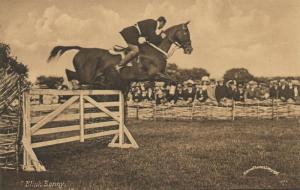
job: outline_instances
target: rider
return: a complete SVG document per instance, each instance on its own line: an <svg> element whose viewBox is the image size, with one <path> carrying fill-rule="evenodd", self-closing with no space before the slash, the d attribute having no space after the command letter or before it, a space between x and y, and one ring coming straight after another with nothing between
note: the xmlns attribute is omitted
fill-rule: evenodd
<svg viewBox="0 0 300 190"><path fill-rule="evenodd" d="M139 44L141 44L147 41L155 45L159 45L161 43L162 39L166 37L166 35L161 29L165 26L166 22L166 21L165 17L161 16L156 20L152 19L148 19L137 22L135 25L124 28L120 33L121 35L127 43L128 45L129 52L120 62L117 68L118 70L123 67L131 60L135 57L136 57L139 52Z"/></svg>

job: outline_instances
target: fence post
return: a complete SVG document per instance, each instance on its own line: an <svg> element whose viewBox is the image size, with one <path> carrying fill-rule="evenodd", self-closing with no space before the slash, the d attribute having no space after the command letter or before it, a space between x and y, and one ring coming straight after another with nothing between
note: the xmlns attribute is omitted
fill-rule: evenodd
<svg viewBox="0 0 300 190"><path fill-rule="evenodd" d="M195 102L195 98L192 105L191 114L191 119L192 121L194 116Z"/></svg>
<svg viewBox="0 0 300 190"><path fill-rule="evenodd" d="M79 100L80 114L79 112L80 116L80 142L84 142L84 131L85 133L84 128L84 103L83 94L84 93L80 92L80 102Z"/></svg>
<svg viewBox="0 0 300 190"><path fill-rule="evenodd" d="M154 102L155 100L154 105L153 115L154 114L153 116L155 122L157 119L156 117L157 113L157 100L156 91L154 94Z"/></svg>
<svg viewBox="0 0 300 190"><path fill-rule="evenodd" d="M235 119L235 102L233 98L232 99L232 121L236 120Z"/></svg>
<svg viewBox="0 0 300 190"><path fill-rule="evenodd" d="M29 143L27 144L31 145L31 130L30 111L30 94L27 90L23 95L23 139L24 139ZM23 152L23 169L26 170L31 170L33 167L31 158L28 152L24 149Z"/></svg>
<svg viewBox="0 0 300 190"><path fill-rule="evenodd" d="M277 99L276 104L276 120L280 119L279 118L279 116L278 113L279 115L278 111L279 103Z"/></svg>
<svg viewBox="0 0 300 190"><path fill-rule="evenodd" d="M290 105L287 101L287 118L291 117L290 116L291 110Z"/></svg>
<svg viewBox="0 0 300 190"><path fill-rule="evenodd" d="M257 100L257 120L259 120L259 100Z"/></svg>
<svg viewBox="0 0 300 190"><path fill-rule="evenodd" d="M23 123L22 120L22 115L24 110L23 109L22 93L21 86L22 79L21 76L18 80L17 84L18 92L18 105L19 103L18 110L18 123L17 130L16 143L15 148L16 146L16 156L15 154L16 162L16 171L19 172L19 158L20 154L21 140L21 132L22 128L21 128Z"/></svg>
<svg viewBox="0 0 300 190"><path fill-rule="evenodd" d="M124 123L124 97L122 92L119 92L119 115L120 113L119 118L119 144L121 147L124 143L124 125L123 127Z"/></svg>
<svg viewBox="0 0 300 190"><path fill-rule="evenodd" d="M137 105L136 108L136 119L139 120L139 105Z"/></svg>
<svg viewBox="0 0 300 190"><path fill-rule="evenodd" d="M274 98L272 98L272 117L271 115L272 119L271 117L272 121L274 118Z"/></svg>

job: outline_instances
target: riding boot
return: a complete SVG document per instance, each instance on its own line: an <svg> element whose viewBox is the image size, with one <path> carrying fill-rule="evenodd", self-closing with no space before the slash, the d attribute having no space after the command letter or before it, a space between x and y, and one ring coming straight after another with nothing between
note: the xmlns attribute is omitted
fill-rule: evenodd
<svg viewBox="0 0 300 190"><path fill-rule="evenodd" d="M120 62L116 67L116 68L118 71L122 68L126 66L129 61L136 57L138 53L133 51L132 51L128 53Z"/></svg>

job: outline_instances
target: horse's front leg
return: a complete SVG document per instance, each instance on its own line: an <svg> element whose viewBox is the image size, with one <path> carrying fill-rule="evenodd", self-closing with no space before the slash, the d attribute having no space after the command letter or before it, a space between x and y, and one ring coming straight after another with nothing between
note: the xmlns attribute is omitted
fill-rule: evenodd
<svg viewBox="0 0 300 190"><path fill-rule="evenodd" d="M169 82L176 84L177 82L171 78L168 74L159 72L159 73L156 74L155 79L156 81Z"/></svg>

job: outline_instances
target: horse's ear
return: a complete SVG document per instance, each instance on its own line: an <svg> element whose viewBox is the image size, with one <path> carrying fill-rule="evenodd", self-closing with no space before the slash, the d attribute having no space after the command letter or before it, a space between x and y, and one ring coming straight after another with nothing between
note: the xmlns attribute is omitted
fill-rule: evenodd
<svg viewBox="0 0 300 190"><path fill-rule="evenodd" d="M188 21L184 24L187 26L190 22L191 21Z"/></svg>

